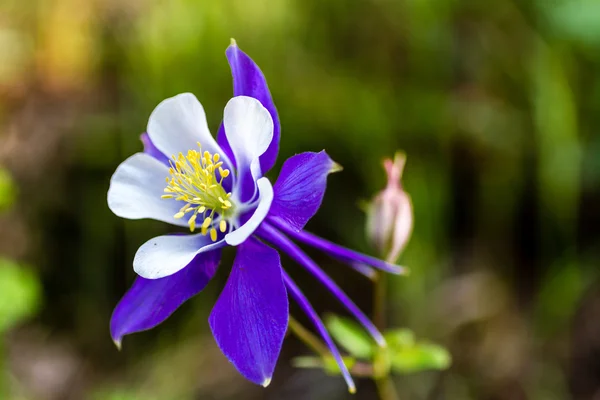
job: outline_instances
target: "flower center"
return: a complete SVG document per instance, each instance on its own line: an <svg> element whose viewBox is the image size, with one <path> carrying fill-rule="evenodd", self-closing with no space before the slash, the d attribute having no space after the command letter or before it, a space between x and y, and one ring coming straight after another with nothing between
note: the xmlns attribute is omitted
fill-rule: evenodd
<svg viewBox="0 0 600 400"><path fill-rule="evenodd" d="M195 230L199 214L201 219L201 232L204 236L209 233L212 240L216 242L217 230L214 226L218 225L218 229L224 233L227 229L226 217L233 214L234 206L230 200L231 192L226 192L222 185L223 179L230 175L230 170L222 168L223 163L218 153L212 154L207 151L202 152L200 143L198 143L199 150L189 150L186 156L180 152L177 156L173 155L169 161L170 165L169 172L170 176L166 177L167 186L164 190L165 194L160 197L164 199L173 199L187 203L173 216L178 219L190 214L188 221L191 233Z"/></svg>

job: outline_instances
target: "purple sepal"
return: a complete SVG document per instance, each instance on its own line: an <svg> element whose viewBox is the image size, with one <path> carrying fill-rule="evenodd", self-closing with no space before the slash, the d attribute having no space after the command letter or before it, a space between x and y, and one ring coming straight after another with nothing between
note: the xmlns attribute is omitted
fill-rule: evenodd
<svg viewBox="0 0 600 400"><path fill-rule="evenodd" d="M257 232L258 236L273 244L275 247L284 252L306 269L332 293L342 304L363 326L381 347L385 347L386 343L384 338L377 328L370 320L337 284L307 255L295 244L284 235L267 223L263 223Z"/></svg>
<svg viewBox="0 0 600 400"><path fill-rule="evenodd" d="M268 222L292 238L313 247L323 251L335 258L347 263L360 263L389 273L398 274L407 274L408 270L404 267L386 262L377 258L366 255L346 248L319 237L304 230L298 231L290 227L276 219L268 218Z"/></svg>
<svg viewBox="0 0 600 400"><path fill-rule="evenodd" d="M123 297L117 305L111 317L110 330L113 341L120 347L122 339L125 335L150 329L163 322L181 305L187 300L203 290L214 274L220 260L220 249L199 254L182 270L170 276L158 279L146 279L138 276L130 289Z"/></svg>
<svg viewBox="0 0 600 400"><path fill-rule="evenodd" d="M341 373L347 384L350 393L356 393L356 388L354 382L347 368L339 351L328 332L322 321L308 300L299 288L284 270L283 272L283 277L290 294L295 300L311 321L326 344L340 369Z"/></svg>
<svg viewBox="0 0 600 400"><path fill-rule="evenodd" d="M233 78L234 96L247 96L255 98L268 110L273 120L274 128L273 135L273 139L265 153L260 158L260 164L263 175L272 168L276 160L279 148L280 134L281 129L278 114L270 93L266 80L258 65L233 42L226 50L226 54L231 70ZM217 136L217 141L224 152L231 160L234 160L234 156L225 134L223 124L221 124Z"/></svg>
<svg viewBox="0 0 600 400"><path fill-rule="evenodd" d="M338 169L337 164L331 160L324 150L318 153L308 152L298 154L287 159L284 164L274 187L275 196L269 214L270 218L276 219L299 232L318 210L321 204L326 188L328 174Z"/></svg>
<svg viewBox="0 0 600 400"><path fill-rule="evenodd" d="M257 384L267 386L270 382L282 345L288 322L288 302L286 290L283 281L279 254L273 249L252 238L239 246L229 278L210 315L209 322L216 341L221 350L244 377Z"/></svg>
<svg viewBox="0 0 600 400"><path fill-rule="evenodd" d="M169 165L169 161L168 157L158 150L153 143L147 133L142 133L140 136L140 140L142 141L144 148L144 153L145 153L168 165Z"/></svg>

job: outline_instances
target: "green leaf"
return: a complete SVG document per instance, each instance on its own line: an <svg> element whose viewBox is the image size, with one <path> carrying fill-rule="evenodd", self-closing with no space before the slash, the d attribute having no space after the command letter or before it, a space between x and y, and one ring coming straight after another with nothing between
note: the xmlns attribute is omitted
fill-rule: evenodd
<svg viewBox="0 0 600 400"><path fill-rule="evenodd" d="M342 373L333 356L318 357L312 356L303 356L292 359L292 365L297 368L309 368L323 369L327 373L333 375L338 375ZM348 357L343 357L344 363L349 370L355 365L356 361L353 357Z"/></svg>
<svg viewBox="0 0 600 400"><path fill-rule="evenodd" d="M324 362L321 357L311 356L299 356L301 357L296 357L291 360L292 365L297 368L313 369L314 368L324 368Z"/></svg>
<svg viewBox="0 0 600 400"><path fill-rule="evenodd" d="M0 334L21 320L33 314L37 310L41 290L39 281L36 275L30 270L19 265L12 261L4 259L0 259Z"/></svg>
<svg viewBox="0 0 600 400"><path fill-rule="evenodd" d="M364 330L360 325L349 319L335 315L330 315L326 317L326 325L333 338L347 351L353 356L358 358L369 359L373 356L373 349L376 344Z"/></svg>
<svg viewBox="0 0 600 400"><path fill-rule="evenodd" d="M406 374L429 370L443 370L448 368L451 363L451 357L449 353L444 347L435 344L425 343L418 343L413 347L406 348L393 352L391 362L393 371L400 374Z"/></svg>
<svg viewBox="0 0 600 400"><path fill-rule="evenodd" d="M329 356L324 358L324 369L326 373L333 375L338 375L342 373L338 365L333 356ZM342 358L344 363L349 370L353 368L356 362L356 360L352 357L346 356Z"/></svg>
<svg viewBox="0 0 600 400"><path fill-rule="evenodd" d="M16 196L16 189L13 180L8 172L4 169L0 167L0 211L5 209L12 205Z"/></svg>
<svg viewBox="0 0 600 400"><path fill-rule="evenodd" d="M414 333L410 330L406 328L399 328L386 331L384 334L386 340L389 348L393 350L395 349L399 350L403 348L409 347L413 347L415 343L415 337Z"/></svg>

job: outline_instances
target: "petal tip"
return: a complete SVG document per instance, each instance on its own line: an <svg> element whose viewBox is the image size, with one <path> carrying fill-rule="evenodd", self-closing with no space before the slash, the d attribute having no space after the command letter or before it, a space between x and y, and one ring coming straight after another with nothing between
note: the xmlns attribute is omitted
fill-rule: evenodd
<svg viewBox="0 0 600 400"><path fill-rule="evenodd" d="M410 274L410 269L404 266L402 266L391 263L388 262L388 264L391 268L387 271L395 275L405 276L409 276Z"/></svg>
<svg viewBox="0 0 600 400"><path fill-rule="evenodd" d="M343 166L340 164L334 161L332 161L332 165L330 169L330 173L334 173L339 172L343 170Z"/></svg>
<svg viewBox="0 0 600 400"><path fill-rule="evenodd" d="M356 394L356 387L353 385L349 385L348 388L348 392L351 394Z"/></svg>
<svg viewBox="0 0 600 400"><path fill-rule="evenodd" d="M267 377L269 378L265 378L265 379L261 384L264 388L268 387L271 382L271 377Z"/></svg>
<svg viewBox="0 0 600 400"><path fill-rule="evenodd" d="M234 46L237 47L237 43L235 39L234 38L230 38L230 46Z"/></svg>
<svg viewBox="0 0 600 400"><path fill-rule="evenodd" d="M122 349L122 342L120 338L118 339L113 339L113 343L114 343L118 351L121 351Z"/></svg>

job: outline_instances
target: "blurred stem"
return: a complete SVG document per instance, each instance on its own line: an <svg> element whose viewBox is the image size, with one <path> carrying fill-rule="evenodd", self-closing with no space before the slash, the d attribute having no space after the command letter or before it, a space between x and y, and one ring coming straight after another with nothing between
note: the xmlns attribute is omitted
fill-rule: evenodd
<svg viewBox="0 0 600 400"><path fill-rule="evenodd" d="M387 285L388 283L387 274L379 272L376 279L375 283L373 305L373 314L374 322L378 329L383 332L386 326ZM375 381L379 397L382 400L399 400L399 396L390 375L389 365L382 372L375 377ZM380 351L387 351L385 348ZM377 356L375 362L377 362Z"/></svg>
<svg viewBox="0 0 600 400"><path fill-rule="evenodd" d="M399 400L399 397L393 382L389 374L375 379L375 381L379 397L382 400Z"/></svg>
<svg viewBox="0 0 600 400"><path fill-rule="evenodd" d="M314 335L298 322L295 318L290 315L289 320L288 326L291 331L303 342L314 351L318 354L323 357L331 355L328 348Z"/></svg>
<svg viewBox="0 0 600 400"><path fill-rule="evenodd" d="M9 394L8 391L8 369L6 368L5 357L4 347L2 342L0 342L0 398L7 398Z"/></svg>
<svg viewBox="0 0 600 400"><path fill-rule="evenodd" d="M386 321L386 305L387 283L387 274L378 272L375 282L373 305L373 314L374 322L376 326L382 333L385 329Z"/></svg>

